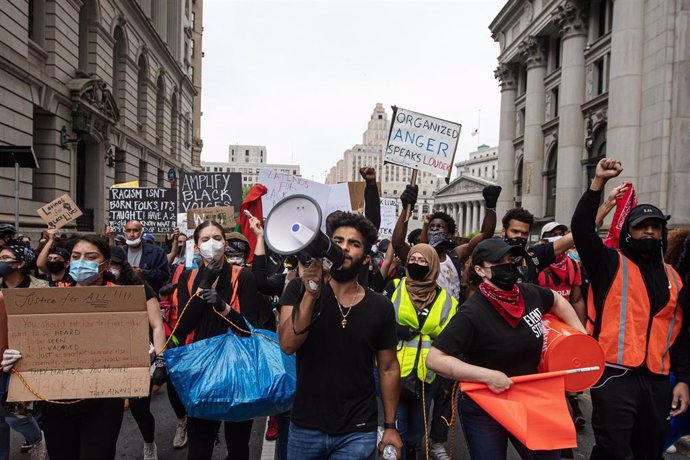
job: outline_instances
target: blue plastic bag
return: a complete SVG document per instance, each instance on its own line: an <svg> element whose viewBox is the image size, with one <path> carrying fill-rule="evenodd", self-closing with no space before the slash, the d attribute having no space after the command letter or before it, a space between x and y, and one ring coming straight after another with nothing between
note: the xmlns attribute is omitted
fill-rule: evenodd
<svg viewBox="0 0 690 460"><path fill-rule="evenodd" d="M295 357L287 355L280 350L276 333L265 330L251 330L264 336L253 334L248 337L240 337L231 332L187 345L166 350L164 354L169 374L189 416L206 420L241 421L282 413L290 410L295 393L296 379ZM274 342L265 337L270 337Z"/></svg>

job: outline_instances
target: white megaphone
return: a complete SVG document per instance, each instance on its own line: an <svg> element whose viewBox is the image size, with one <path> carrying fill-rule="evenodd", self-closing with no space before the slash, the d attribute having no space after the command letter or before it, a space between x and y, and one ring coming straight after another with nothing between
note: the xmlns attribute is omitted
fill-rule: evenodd
<svg viewBox="0 0 690 460"><path fill-rule="evenodd" d="M322 221L322 214L318 203L311 197L304 195L293 195L284 198L274 206L267 216L264 228L264 236L267 246L274 252L281 255L297 255L304 264L314 258L326 257L332 264L331 270L339 269L344 261L345 255L341 248L330 240L320 229Z"/></svg>

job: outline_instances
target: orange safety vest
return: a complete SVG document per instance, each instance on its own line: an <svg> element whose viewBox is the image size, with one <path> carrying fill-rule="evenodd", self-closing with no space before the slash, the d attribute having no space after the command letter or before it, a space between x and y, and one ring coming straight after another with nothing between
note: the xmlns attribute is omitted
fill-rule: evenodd
<svg viewBox="0 0 690 460"><path fill-rule="evenodd" d="M668 375L670 366L669 350L681 331L683 319L682 309L677 302L682 283L678 274L669 264L664 265L670 284L668 302L652 318L650 301L641 272L638 266L618 251L619 257L619 265L613 282L608 291L601 310L601 318L597 317L591 290L588 299L588 316L587 331L597 339L605 354L606 362L633 368L646 364L647 369L655 374Z"/></svg>

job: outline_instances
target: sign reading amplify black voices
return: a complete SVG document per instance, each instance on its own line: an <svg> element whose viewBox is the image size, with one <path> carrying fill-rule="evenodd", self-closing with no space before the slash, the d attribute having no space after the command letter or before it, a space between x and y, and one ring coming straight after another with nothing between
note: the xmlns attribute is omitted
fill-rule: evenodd
<svg viewBox="0 0 690 460"><path fill-rule="evenodd" d="M110 188L109 193L110 204L109 213L109 225L114 233L123 233L126 222L130 220L136 220L142 223L144 233L172 233L177 225L177 188Z"/></svg>
<svg viewBox="0 0 690 460"><path fill-rule="evenodd" d="M191 209L219 207L227 207L231 206L238 210L242 202L242 177L241 173L195 173L181 172L179 185L180 189L180 213L186 212Z"/></svg>

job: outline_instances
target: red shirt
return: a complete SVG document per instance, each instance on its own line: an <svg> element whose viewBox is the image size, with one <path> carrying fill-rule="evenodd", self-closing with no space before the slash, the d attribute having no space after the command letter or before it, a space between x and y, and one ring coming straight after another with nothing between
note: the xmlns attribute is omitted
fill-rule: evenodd
<svg viewBox="0 0 690 460"><path fill-rule="evenodd" d="M570 298L572 286L582 286L581 271L580 266L564 253L558 257L556 263L552 264L539 273L538 280L540 286L551 289L558 293L570 302Z"/></svg>

